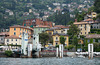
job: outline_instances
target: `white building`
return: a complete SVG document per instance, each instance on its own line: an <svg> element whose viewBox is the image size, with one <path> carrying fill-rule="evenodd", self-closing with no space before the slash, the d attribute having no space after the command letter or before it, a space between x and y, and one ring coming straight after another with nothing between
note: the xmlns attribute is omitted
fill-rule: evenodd
<svg viewBox="0 0 100 65"><path fill-rule="evenodd" d="M5 45L7 45L11 46L10 49L11 50L15 49L20 48L21 42L21 38L18 37L14 35L10 36L9 36L5 38Z"/></svg>

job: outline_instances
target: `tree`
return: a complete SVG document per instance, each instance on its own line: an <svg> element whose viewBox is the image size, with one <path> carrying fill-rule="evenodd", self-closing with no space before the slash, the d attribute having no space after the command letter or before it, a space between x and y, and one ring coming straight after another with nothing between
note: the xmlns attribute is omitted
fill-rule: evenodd
<svg viewBox="0 0 100 65"><path fill-rule="evenodd" d="M68 34L69 35L72 37L75 35L78 35L80 31L80 29L78 28L79 27L73 24L69 27Z"/></svg>
<svg viewBox="0 0 100 65"><path fill-rule="evenodd" d="M60 43L64 45L65 45L65 40L64 36L60 36Z"/></svg>
<svg viewBox="0 0 100 65"><path fill-rule="evenodd" d="M80 31L80 29L75 25L73 24L69 27L68 34L70 37L69 36L70 39L69 40L70 44L74 44L76 47L76 49L77 51L78 39L77 37Z"/></svg>
<svg viewBox="0 0 100 65"><path fill-rule="evenodd" d="M73 21L70 21L66 24L68 25L72 25L73 23Z"/></svg>
<svg viewBox="0 0 100 65"><path fill-rule="evenodd" d="M95 0L94 7L94 11L97 11L95 12L100 13L100 0Z"/></svg>
<svg viewBox="0 0 100 65"><path fill-rule="evenodd" d="M77 51L78 41L78 39L76 35L74 35L73 39L73 43L76 47L76 51Z"/></svg>
<svg viewBox="0 0 100 65"><path fill-rule="evenodd" d="M81 13L77 13L76 16L77 21L80 22L80 21L84 20L84 16L86 13L87 12L83 12Z"/></svg>
<svg viewBox="0 0 100 65"><path fill-rule="evenodd" d="M39 40L44 46L48 43L46 42L51 42L52 41L52 37L47 33L40 33L39 36Z"/></svg>

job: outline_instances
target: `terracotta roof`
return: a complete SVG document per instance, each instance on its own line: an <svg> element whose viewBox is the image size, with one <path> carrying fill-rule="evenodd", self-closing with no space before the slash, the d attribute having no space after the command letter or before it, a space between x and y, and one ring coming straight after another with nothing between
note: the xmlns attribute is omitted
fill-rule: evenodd
<svg viewBox="0 0 100 65"><path fill-rule="evenodd" d="M10 28L23 28L33 30L32 28L24 26L18 25L13 25L15 26L10 26Z"/></svg>
<svg viewBox="0 0 100 65"><path fill-rule="evenodd" d="M85 19L87 20L83 20L86 21L93 21L93 19Z"/></svg>
<svg viewBox="0 0 100 65"><path fill-rule="evenodd" d="M50 28L50 26L38 25L33 27L36 28L40 28L38 27L45 28Z"/></svg>
<svg viewBox="0 0 100 65"><path fill-rule="evenodd" d="M21 38L14 35L6 37L6 39L21 39Z"/></svg>
<svg viewBox="0 0 100 65"><path fill-rule="evenodd" d="M100 38L100 34L88 34L90 35L86 35L86 38Z"/></svg>
<svg viewBox="0 0 100 65"><path fill-rule="evenodd" d="M1 32L0 35L9 35L9 32Z"/></svg>

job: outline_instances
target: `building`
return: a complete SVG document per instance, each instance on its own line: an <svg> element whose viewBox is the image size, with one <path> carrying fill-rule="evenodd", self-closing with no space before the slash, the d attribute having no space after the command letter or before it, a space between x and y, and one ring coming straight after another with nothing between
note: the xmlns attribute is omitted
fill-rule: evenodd
<svg viewBox="0 0 100 65"><path fill-rule="evenodd" d="M17 36L13 35L6 37L5 40L5 45L9 46L8 50L10 50L17 49L21 47L21 38Z"/></svg>
<svg viewBox="0 0 100 65"><path fill-rule="evenodd" d="M80 33L78 34L82 35L86 35L90 33L91 26L90 23L86 22L74 22L75 26L76 24L80 30Z"/></svg>
<svg viewBox="0 0 100 65"><path fill-rule="evenodd" d="M22 26L18 25L13 25L15 26L10 26L9 33L10 36L14 35L21 38L22 36L22 34L23 32L28 33L29 38L28 36L29 40L33 34L33 29L29 27Z"/></svg>
<svg viewBox="0 0 100 65"><path fill-rule="evenodd" d="M100 22L95 22L91 24L91 29L100 29Z"/></svg>
<svg viewBox="0 0 100 65"><path fill-rule="evenodd" d="M87 15L83 18L86 19L90 19L88 18L92 19L97 17L97 13L96 12L92 12L88 14L85 14Z"/></svg>
<svg viewBox="0 0 100 65"><path fill-rule="evenodd" d="M39 19L31 19L27 20L24 20L23 25L24 26L30 26L31 27L41 25L48 26L52 27L53 25L53 23L48 21L44 21Z"/></svg>
<svg viewBox="0 0 100 65"><path fill-rule="evenodd" d="M61 34L62 33L67 34L68 29L69 31L69 26L57 25L45 31L51 35L53 35L55 33L60 33Z"/></svg>
<svg viewBox="0 0 100 65"><path fill-rule="evenodd" d="M91 31L91 29L100 29L100 22L96 21L95 21L92 19L87 19L80 22L77 22L77 20L73 23L78 26L78 27L81 31L80 30L80 35L86 35L90 33Z"/></svg>
<svg viewBox="0 0 100 65"><path fill-rule="evenodd" d="M61 44L60 41L60 36L64 36L65 40L65 45L67 45L68 47L69 43L69 36L67 34L63 34L55 33L53 35L53 46L55 46Z"/></svg>
<svg viewBox="0 0 100 65"><path fill-rule="evenodd" d="M34 26L33 30L34 28L34 33L36 34L44 32L51 27L48 26L38 25L39 26Z"/></svg>
<svg viewBox="0 0 100 65"><path fill-rule="evenodd" d="M1 32L0 35L0 44L3 44L4 46L5 41L5 37L9 36L9 32Z"/></svg>
<svg viewBox="0 0 100 65"><path fill-rule="evenodd" d="M88 36L87 34L85 38L87 39L87 43L96 43L94 42L100 43L100 34L89 34Z"/></svg>

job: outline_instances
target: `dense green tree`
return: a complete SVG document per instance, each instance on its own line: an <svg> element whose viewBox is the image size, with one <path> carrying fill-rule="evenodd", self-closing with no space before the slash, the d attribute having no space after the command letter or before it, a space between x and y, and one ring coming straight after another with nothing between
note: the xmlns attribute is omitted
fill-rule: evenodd
<svg viewBox="0 0 100 65"><path fill-rule="evenodd" d="M77 51L78 42L79 40L77 36L75 35L74 34L73 41L74 46L75 44L76 50Z"/></svg>
<svg viewBox="0 0 100 65"><path fill-rule="evenodd" d="M76 16L77 22L79 22L83 20L84 20L84 16L86 15L86 12L81 12L83 13L77 13Z"/></svg>
<svg viewBox="0 0 100 65"><path fill-rule="evenodd" d="M65 40L64 36L60 36L60 43L64 45L65 45Z"/></svg>
<svg viewBox="0 0 100 65"><path fill-rule="evenodd" d="M44 47L47 43L52 41L52 37L47 33L40 33L39 35L39 39L43 46L44 44Z"/></svg>
<svg viewBox="0 0 100 65"><path fill-rule="evenodd" d="M94 10L98 13L100 13L100 0L95 0L94 6Z"/></svg>
<svg viewBox="0 0 100 65"><path fill-rule="evenodd" d="M69 27L68 34L69 35L72 37L75 35L78 35L80 31L80 29L78 28L79 27L73 24Z"/></svg>

